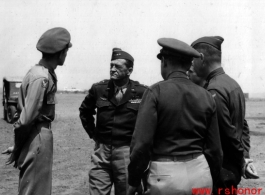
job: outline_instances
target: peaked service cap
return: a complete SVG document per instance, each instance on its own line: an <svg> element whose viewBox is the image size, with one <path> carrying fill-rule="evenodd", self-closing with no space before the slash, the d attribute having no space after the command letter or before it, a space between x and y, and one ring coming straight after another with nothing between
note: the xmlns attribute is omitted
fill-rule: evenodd
<svg viewBox="0 0 265 195"><path fill-rule="evenodd" d="M172 38L161 38L157 40L158 44L163 47L160 51L160 52L157 56L157 58L161 60L161 57L164 55L168 55L172 56L177 57L185 61L192 61L194 57L195 58L196 58L200 57L200 53L191 47L187 44L179 40Z"/></svg>

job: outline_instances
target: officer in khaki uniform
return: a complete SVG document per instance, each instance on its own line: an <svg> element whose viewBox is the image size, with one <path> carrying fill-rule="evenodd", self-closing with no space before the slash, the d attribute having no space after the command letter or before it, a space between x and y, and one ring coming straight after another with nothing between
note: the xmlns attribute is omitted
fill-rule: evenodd
<svg viewBox="0 0 265 195"><path fill-rule="evenodd" d="M13 147L10 147L2 153L11 154L7 164L16 163L13 165L20 170L19 181L19 187L18 191L19 195L50 195L52 190L52 173L53 151L53 137L51 129L51 123L55 117L55 109L56 99L55 94L57 90L57 78L54 71L58 65L63 66L68 50L72 45L70 42L70 34L66 29L58 27L46 31L40 38L37 44L37 48L43 55L39 63L30 69L24 78L20 90L18 108L20 111L20 115L18 120L14 125L14 138L15 143Z"/></svg>
<svg viewBox="0 0 265 195"><path fill-rule="evenodd" d="M91 169L89 172L89 191L91 195L106 195L110 194L111 188L114 183L115 195L122 195L126 194L128 174L127 169L129 162L129 147L134 128L139 106L143 94L146 88L145 86L136 81L130 80L129 78L133 70L134 59L130 54L118 48L114 48L111 59L110 68L110 80L104 80L98 83L93 84L87 95L79 108L80 112L80 118L84 128L88 134L96 143L94 153L91 158L92 164ZM96 126L94 122L94 116L97 110L96 121Z"/></svg>
<svg viewBox="0 0 265 195"><path fill-rule="evenodd" d="M149 166L149 170L147 184L147 194L166 195L181 195L185 194L190 195L193 193L192 188L200 188L209 189L209 195L211 192L212 184L218 176L221 168L222 160L222 154L218 126L216 108L214 100L209 92L193 83L187 78L186 73L189 69L192 63L193 58L199 58L200 54L184 42L170 38L162 38L158 40L158 44L163 47L157 57L161 60L161 74L164 80L153 85L145 91L140 107L131 144L131 148L130 163L128 167L129 175L129 188L127 195L133 195L136 188L140 183L145 171Z"/></svg>

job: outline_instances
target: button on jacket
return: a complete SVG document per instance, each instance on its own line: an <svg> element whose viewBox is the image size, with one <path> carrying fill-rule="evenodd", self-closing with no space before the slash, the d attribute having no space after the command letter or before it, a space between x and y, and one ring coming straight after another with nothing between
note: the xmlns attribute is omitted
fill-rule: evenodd
<svg viewBox="0 0 265 195"><path fill-rule="evenodd" d="M240 87L237 82L227 75L224 72L223 68L219 68L210 73L207 79L207 85L205 86L209 92L211 92L215 98L217 106L219 128L222 144L224 159L239 165L239 169L242 162L243 155L245 158L249 158L250 141L249 132L249 128L246 120L245 119L245 100L244 95Z"/></svg>
<svg viewBox="0 0 265 195"><path fill-rule="evenodd" d="M169 76L168 80L162 81L152 86L145 92L141 103L133 136L131 146L131 163L129 166L129 184L133 186L139 185L141 177L148 165L151 155L164 155L169 156L195 154L204 153L210 167L213 178L217 177L220 171L222 162L222 156L215 103L210 93L204 89L196 85L187 79L185 72L176 71Z"/></svg>
<svg viewBox="0 0 265 195"><path fill-rule="evenodd" d="M87 96L86 96L79 109L80 111L80 118L84 128L90 137L95 139L100 142L104 144L111 144L116 147L125 145L129 146L131 141L131 137L133 132L138 111L139 105L141 101L142 96L146 88L144 85L139 84L139 82L131 80L129 82L126 91L118 104L115 95L115 88L114 84L112 80L105 80L98 83L92 85ZM94 116L96 113L96 109L97 109L96 125L95 126L93 114Z"/></svg>

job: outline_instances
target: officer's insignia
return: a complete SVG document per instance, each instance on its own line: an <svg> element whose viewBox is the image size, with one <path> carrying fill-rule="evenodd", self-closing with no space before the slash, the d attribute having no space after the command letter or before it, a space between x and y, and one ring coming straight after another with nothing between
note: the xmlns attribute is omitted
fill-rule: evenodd
<svg viewBox="0 0 265 195"><path fill-rule="evenodd" d="M108 98L100 97L101 100L106 101L107 99Z"/></svg>
<svg viewBox="0 0 265 195"><path fill-rule="evenodd" d="M131 103L141 103L142 99L132 99L128 101Z"/></svg>
<svg viewBox="0 0 265 195"><path fill-rule="evenodd" d="M44 79L42 82L42 86L43 88L47 88L48 84L48 79Z"/></svg>
<svg viewBox="0 0 265 195"><path fill-rule="evenodd" d="M118 56L122 54L118 53L115 55Z"/></svg>
<svg viewBox="0 0 265 195"><path fill-rule="evenodd" d="M215 98L216 94L212 94L212 97Z"/></svg>

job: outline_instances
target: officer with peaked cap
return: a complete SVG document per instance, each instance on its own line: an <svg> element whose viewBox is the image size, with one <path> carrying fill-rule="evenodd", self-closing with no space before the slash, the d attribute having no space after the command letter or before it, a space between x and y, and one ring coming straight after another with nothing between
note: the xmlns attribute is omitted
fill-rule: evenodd
<svg viewBox="0 0 265 195"><path fill-rule="evenodd" d="M217 109L218 121L224 159L218 183L215 186L215 194L226 194L224 188L228 188L231 189L232 185L235 189L240 182L242 174L246 178L257 178L255 168L249 155L250 145L249 128L246 120L245 119L245 99L241 88L237 82L226 74L221 66L221 46L224 39L219 36L214 36L210 37L203 37L198 39L191 44L191 46L201 53L202 58L194 59L194 69L199 77L203 77L206 81L205 87L212 95L216 101ZM253 172L248 168L253 166Z"/></svg>
<svg viewBox="0 0 265 195"><path fill-rule="evenodd" d="M222 155L217 121L216 108L214 100L209 92L191 82L186 75L186 71L190 68L193 58L199 58L200 54L184 42L170 38L162 38L158 40L158 44L163 47L157 57L161 60L161 74L164 80L153 85L145 91L140 107L132 140L131 147L130 163L128 167L129 173L129 188L127 195L134 194L135 187L139 185L144 172L149 166L149 170L147 184L147 189L150 194L173 195L194 193L192 188L200 188L209 189L209 194L211 193L212 181L219 173L221 167Z"/></svg>
<svg viewBox="0 0 265 195"><path fill-rule="evenodd" d="M68 50L72 45L70 41L71 39L69 32L63 28L58 27L46 31L40 38L37 44L37 48L42 54L42 58L39 63L30 69L24 78L20 89L18 106L19 110L19 119L14 125L14 146L9 148L2 153L11 154L7 164L14 163L14 166L20 170L19 179L19 184L18 195L50 195L52 190L52 172L53 150L53 137L51 129L51 123L55 117L55 109L56 99L55 94L57 90L57 78L54 71L58 65L63 66Z"/></svg>
<svg viewBox="0 0 265 195"><path fill-rule="evenodd" d="M114 48L112 54L110 65L110 80L106 80L93 84L87 95L79 108L80 112L80 118L83 126L90 138L95 141L95 146L94 153L92 156L92 164L91 169L89 172L89 190L90 194L110 194L112 185L114 182L115 195L122 195L126 194L128 179L127 167L129 162L129 147L134 128L140 102L146 87L138 82L129 79L133 69L134 59L130 54L118 48ZM94 123L94 117L95 113L98 122Z"/></svg>

